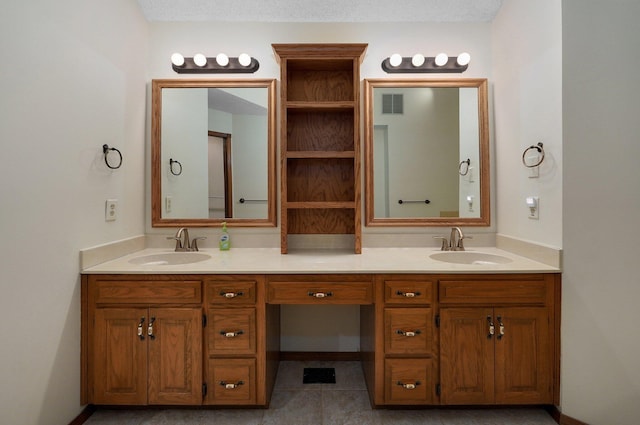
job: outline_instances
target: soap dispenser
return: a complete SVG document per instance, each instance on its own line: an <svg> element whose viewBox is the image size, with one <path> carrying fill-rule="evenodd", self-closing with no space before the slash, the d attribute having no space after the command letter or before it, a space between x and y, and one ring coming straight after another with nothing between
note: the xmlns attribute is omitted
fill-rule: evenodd
<svg viewBox="0 0 640 425"><path fill-rule="evenodd" d="M223 221L222 226L222 232L220 236L219 243L219 249L222 251L226 251L230 249L230 236L227 230L227 223Z"/></svg>

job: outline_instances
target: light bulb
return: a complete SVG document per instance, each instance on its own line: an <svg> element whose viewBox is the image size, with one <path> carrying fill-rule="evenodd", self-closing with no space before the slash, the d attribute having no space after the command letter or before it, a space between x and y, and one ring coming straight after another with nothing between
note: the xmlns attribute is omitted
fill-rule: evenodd
<svg viewBox="0 0 640 425"><path fill-rule="evenodd" d="M412 57L412 65L415 67L419 67L423 65L425 61L425 57L422 54L418 53Z"/></svg>
<svg viewBox="0 0 640 425"><path fill-rule="evenodd" d="M178 67L180 67L184 65L185 61L183 55L182 55L179 53L175 53L171 55L171 60L172 64Z"/></svg>
<svg viewBox="0 0 640 425"><path fill-rule="evenodd" d="M200 67L204 67L207 63L207 59L206 56L200 53L194 55L193 60L196 65Z"/></svg>
<svg viewBox="0 0 640 425"><path fill-rule="evenodd" d="M219 53L216 57L216 61L219 66L227 66L229 63L229 59L227 55L223 53Z"/></svg>
<svg viewBox="0 0 640 425"><path fill-rule="evenodd" d="M443 53L439 53L435 58L435 64L438 66L442 66L446 65L448 61L448 57L447 54Z"/></svg>
<svg viewBox="0 0 640 425"><path fill-rule="evenodd" d="M464 53L460 53L457 58L457 64L461 66L464 66L469 64L470 60L470 54L466 52L462 52Z"/></svg>
<svg viewBox="0 0 640 425"><path fill-rule="evenodd" d="M401 55L396 53L396 54L391 55L390 59L389 59L391 67L398 67L402 62L402 57Z"/></svg>
<svg viewBox="0 0 640 425"><path fill-rule="evenodd" d="M248 55L249 54L243 53L239 55L238 60L241 66L247 67L251 64L252 60L250 56Z"/></svg>

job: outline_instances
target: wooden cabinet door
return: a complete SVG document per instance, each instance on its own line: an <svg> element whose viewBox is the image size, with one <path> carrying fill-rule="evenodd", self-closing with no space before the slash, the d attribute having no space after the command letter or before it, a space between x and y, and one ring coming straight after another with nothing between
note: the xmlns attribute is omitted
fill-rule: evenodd
<svg viewBox="0 0 640 425"><path fill-rule="evenodd" d="M485 404L494 402L494 336L489 333L489 323L493 318L493 309L489 308L441 308L440 352L441 368L441 404Z"/></svg>
<svg viewBox="0 0 640 425"><path fill-rule="evenodd" d="M149 318L147 308L105 308L95 310L95 322L93 338L93 395L92 402L97 404L130 405L147 404L147 338L146 331ZM139 324L143 335L138 335Z"/></svg>
<svg viewBox="0 0 640 425"><path fill-rule="evenodd" d="M176 404L197 405L202 403L202 312L200 308L152 308L149 312L150 318L153 322L151 335L148 335L149 355L149 404Z"/></svg>
<svg viewBox="0 0 640 425"><path fill-rule="evenodd" d="M552 403L551 358L549 332L549 316L548 309L543 307L527 307L495 308L496 340L495 344L496 368L495 381L496 403L521 404L537 404Z"/></svg>

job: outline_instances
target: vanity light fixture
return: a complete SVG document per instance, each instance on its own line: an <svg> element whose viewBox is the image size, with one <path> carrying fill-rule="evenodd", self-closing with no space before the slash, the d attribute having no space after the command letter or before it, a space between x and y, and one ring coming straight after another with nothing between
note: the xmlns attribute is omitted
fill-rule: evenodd
<svg viewBox="0 0 640 425"><path fill-rule="evenodd" d="M238 57L230 57L223 53L220 53L214 57L208 57L201 53L196 54L192 57L185 57L179 53L174 53L171 57L171 61L173 70L178 73L253 73L257 71L259 67L259 63L256 59L245 53L242 54Z"/></svg>
<svg viewBox="0 0 640 425"><path fill-rule="evenodd" d="M384 60L381 65L383 70L388 73L461 73L467 70L471 58L469 53L464 52L455 57L449 57L446 53L441 53L433 57L426 57L419 53L416 54L411 57L404 57L399 54L394 54Z"/></svg>

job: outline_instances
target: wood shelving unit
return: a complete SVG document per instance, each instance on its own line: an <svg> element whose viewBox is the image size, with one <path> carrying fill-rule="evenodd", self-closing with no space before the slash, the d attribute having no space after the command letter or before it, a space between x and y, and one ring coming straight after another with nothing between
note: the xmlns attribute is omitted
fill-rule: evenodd
<svg viewBox="0 0 640 425"><path fill-rule="evenodd" d="M360 64L367 46L363 44L274 44L273 48L281 67L281 168L282 172L281 209L281 253L288 253L288 234L350 234L354 236L354 253L361 253L360 129L359 120Z"/></svg>

